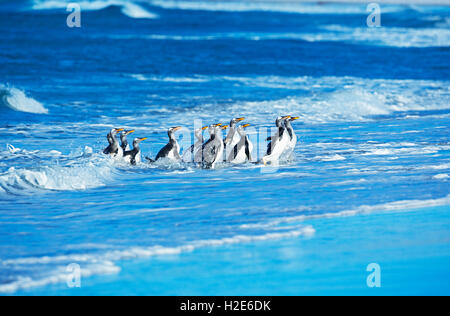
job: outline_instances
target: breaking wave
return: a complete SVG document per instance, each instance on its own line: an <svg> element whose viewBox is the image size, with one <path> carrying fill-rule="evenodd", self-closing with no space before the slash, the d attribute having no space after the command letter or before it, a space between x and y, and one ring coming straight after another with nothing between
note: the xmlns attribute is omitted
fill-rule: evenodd
<svg viewBox="0 0 450 316"><path fill-rule="evenodd" d="M70 191L83 190L103 186L112 176L114 169L111 160L97 154L91 157L88 155L69 161L63 165L55 164L34 168L23 168L17 169L13 167L9 168L6 172L0 173L0 194L15 195L33 194L38 191ZM22 156L28 154L11 146L10 151L10 155ZM44 153L39 156L43 157L48 157L61 154L57 152ZM88 146L85 152L91 152ZM35 157L37 153L33 153L30 157Z"/></svg>
<svg viewBox="0 0 450 316"><path fill-rule="evenodd" d="M97 0L95 1L78 1L75 3L79 4L82 10L94 11L101 10L111 6L117 6L121 8L121 12L127 16L131 18L142 18L151 19L159 17L155 13L150 12L137 3L124 0ZM69 3L73 3L75 1L67 0L34 0L32 7L33 10L44 10L65 9Z"/></svg>
<svg viewBox="0 0 450 316"><path fill-rule="evenodd" d="M311 42L324 41L340 41L354 43L366 43L380 46L403 47L450 47L450 30L448 27L442 28L411 28L389 27L372 28L362 27L353 28L340 25L329 25L322 27L319 32L308 34L295 34L291 37Z"/></svg>
<svg viewBox="0 0 450 316"><path fill-rule="evenodd" d="M324 3L283 1L196 1L183 1L161 0L151 0L150 4L167 9L189 10L210 11L243 12L250 11L261 11L306 14L366 14L366 5L362 4ZM395 12L404 10L408 7L397 5L388 5L383 7L383 12Z"/></svg>
<svg viewBox="0 0 450 316"><path fill-rule="evenodd" d="M109 251L103 254L83 254L63 255L52 257L37 257L13 259L0 261L3 266L13 268L48 265L51 264L57 266L43 275L34 278L18 276L14 281L3 284L0 284L0 293L8 293L15 292L19 290L65 282L68 274L66 270L66 266L72 263L76 262L83 266L81 272L83 277L101 274L107 274L118 273L121 269L113 263L122 260L141 258L147 258L164 255L171 255L194 251L200 248L270 240L314 235L315 231L311 225L285 232L275 232L258 235L237 235L220 239L202 240L194 241L183 245L172 247L155 246L145 247L135 247L122 250Z"/></svg>
<svg viewBox="0 0 450 316"><path fill-rule="evenodd" d="M195 251L200 248L244 243L298 237L302 236L307 237L314 235L316 231L311 225L297 226L290 226L295 229L283 230L283 226L288 229L290 223L303 222L314 219L353 216L377 212L396 211L401 211L446 205L450 205L450 195L439 199L421 200L407 200L375 205L360 206L356 209L332 213L313 215L305 215L275 219L265 223L244 224L239 227L245 231L249 229L266 229L270 232L257 235L240 234L218 239L209 239L193 241L179 246L167 247L158 245L146 247L131 247L121 250L111 250L100 254L96 253L83 253L53 256L19 258L4 260L0 262L7 269L31 269L35 267L39 267L40 274L33 277L17 275L14 279L0 285L0 293L12 293L21 290L66 282L68 273L65 267L75 262L82 265L81 273L84 278L94 275L119 273L121 269L115 263L121 260L127 260L139 258L149 258L157 256L172 255ZM51 266L49 270L42 272L42 266ZM269 231L277 227L280 231L275 232Z"/></svg>
<svg viewBox="0 0 450 316"><path fill-rule="evenodd" d="M447 81L412 80L369 79L354 77L311 77L307 76L297 77L267 76L244 77L222 76L163 77L140 75L132 75L132 77L140 81L159 82L166 85L176 85L180 83L189 83L194 85L229 84L237 87L260 88L292 90L291 96L280 99L259 101L237 101L222 109L213 104L214 111L218 116L228 117L230 113L243 113L250 117L257 123L264 123L268 117L278 114L283 115L287 112L300 114L302 121L310 123L322 123L348 121L364 121L382 116L388 116L398 112L442 110L450 109L450 94ZM173 123L185 122L189 124L209 110L206 104L187 113L175 114Z"/></svg>
<svg viewBox="0 0 450 316"><path fill-rule="evenodd" d="M9 108L16 111L23 112L38 114L48 114L48 110L39 102L29 97L21 90L15 88L11 88L1 85L0 86L0 104Z"/></svg>
<svg viewBox="0 0 450 316"><path fill-rule="evenodd" d="M236 40L261 41L268 40L297 40L311 42L343 42L376 46L401 47L450 47L450 28L410 28L388 27L375 28L359 27L355 28L338 25L329 25L323 27L312 33L305 32L291 33L263 33L243 32L221 33L215 33L200 35L162 34L132 35L107 35L108 38L121 40L126 39L166 40L179 41L203 41Z"/></svg>
<svg viewBox="0 0 450 316"><path fill-rule="evenodd" d="M363 205L351 210L348 210L339 212L313 215L304 215L289 217L275 219L265 223L249 224L240 225L242 229L267 228L289 223L302 222L309 220L318 219L354 216L378 212L403 211L415 210L425 208L450 205L450 195L438 199L420 200L405 200L376 205Z"/></svg>

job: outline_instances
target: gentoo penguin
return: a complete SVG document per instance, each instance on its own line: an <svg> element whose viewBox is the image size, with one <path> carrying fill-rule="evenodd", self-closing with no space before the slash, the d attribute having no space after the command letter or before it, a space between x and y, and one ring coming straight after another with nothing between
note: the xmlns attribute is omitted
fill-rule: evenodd
<svg viewBox="0 0 450 316"><path fill-rule="evenodd" d="M210 140L204 144L203 149L203 155L202 166L207 169L214 169L217 163L223 161L223 150L224 152L223 135L222 130L225 130L229 126L216 125L213 130Z"/></svg>
<svg viewBox="0 0 450 316"><path fill-rule="evenodd" d="M107 138L109 145L103 152L108 155L109 155L114 158L122 158L123 156L123 150L120 146L116 136L119 132L125 130L121 128L119 129L114 128L108 133Z"/></svg>
<svg viewBox="0 0 450 316"><path fill-rule="evenodd" d="M127 138L127 136L135 132L134 130L126 131L124 129L120 135L121 143L121 147L125 153L125 151L130 151L130 147Z"/></svg>
<svg viewBox="0 0 450 316"><path fill-rule="evenodd" d="M234 146L229 155L227 161L233 164L241 164L252 160L251 154L253 149L253 145L246 134L244 129L251 124L245 124L237 127L237 132L240 137L240 141Z"/></svg>
<svg viewBox="0 0 450 316"><path fill-rule="evenodd" d="M246 119L243 117L239 118L235 118L230 121L228 134L227 135L224 141L224 149L226 153L225 156L225 160L228 158L231 151L234 147L240 140L239 134L237 132L237 124Z"/></svg>
<svg viewBox="0 0 450 316"><path fill-rule="evenodd" d="M148 138L135 138L133 142L133 149L128 151L124 151L124 160L132 164L133 165L135 165L141 162L141 150L139 144L143 141L147 139Z"/></svg>
<svg viewBox="0 0 450 316"><path fill-rule="evenodd" d="M214 137L216 127L218 126L222 126L221 122L217 124L213 124L207 127L210 138L203 144L195 154L194 157L194 162L198 163L202 163L203 161L203 152L205 147L215 136Z"/></svg>
<svg viewBox="0 0 450 316"><path fill-rule="evenodd" d="M108 146L108 147L104 149L103 153L105 154L109 154L110 151L110 147L113 143L113 139L112 135L115 133L117 134L118 132L116 131L120 129L112 129L107 135L106 137L109 145Z"/></svg>
<svg viewBox="0 0 450 316"><path fill-rule="evenodd" d="M175 136L175 132L181 129L183 127L177 126L179 127L174 127L169 129L168 131L169 141L159 152L156 157L155 160L156 161L163 158L167 158L174 161L181 161L182 159L179 153L180 149L180 147L177 141Z"/></svg>
<svg viewBox="0 0 450 316"><path fill-rule="evenodd" d="M203 131L207 129L208 127L207 125L206 127L200 128L195 130L194 133L196 140L196 142L188 149L184 152L182 158L183 162L192 162L196 154L202 147L204 140L203 135Z"/></svg>
<svg viewBox="0 0 450 316"><path fill-rule="evenodd" d="M299 117L290 117L290 118L285 120L285 126L287 131L289 135L289 141L287 147L287 154L289 154L290 155L294 150L297 144L297 137L291 124L291 122L299 119Z"/></svg>
<svg viewBox="0 0 450 316"><path fill-rule="evenodd" d="M270 142L268 145L266 155L262 158L262 162L265 165L275 162L279 161L280 157L285 151L289 143L290 138L288 133L286 132L285 121L291 117L289 116L285 116L276 118L276 125L278 129L275 135L269 138Z"/></svg>

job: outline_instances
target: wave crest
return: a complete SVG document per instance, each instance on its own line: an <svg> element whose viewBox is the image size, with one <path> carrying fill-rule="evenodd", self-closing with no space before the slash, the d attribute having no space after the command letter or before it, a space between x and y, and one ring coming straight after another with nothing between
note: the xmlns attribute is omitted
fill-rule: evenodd
<svg viewBox="0 0 450 316"><path fill-rule="evenodd" d="M0 284L0 293L11 293L22 289L26 289L65 282L67 279L66 265L76 262L83 263L82 276L85 277L102 274L111 274L120 272L120 268L115 263L116 261L139 258L146 258L164 255L172 255L195 251L196 249L208 247L217 247L223 245L228 245L244 243L257 242L268 240L300 237L301 236L307 237L315 234L315 230L312 226L309 225L285 232L268 233L257 235L238 235L216 239L198 240L182 245L170 247L159 246L139 247L133 247L122 250L114 250L101 254L80 254L64 255L49 257L36 257L22 258L0 261L6 267L26 268L32 266L40 266L50 264L54 265L53 269L46 272L44 276L39 276L34 278L19 276L15 280L5 284Z"/></svg>
<svg viewBox="0 0 450 316"><path fill-rule="evenodd" d="M111 6L117 6L121 8L121 12L127 16L131 18L141 19L144 18L149 19L153 19L158 17L157 15L147 10L140 5L133 2L122 0L97 0L95 1L77 1L77 4L79 4L82 10L93 11L102 10ZM33 10L44 10L65 9L69 3L74 2L70 0L34 0L32 7Z"/></svg>
<svg viewBox="0 0 450 316"><path fill-rule="evenodd" d="M284 1L226 1L222 0L214 1L198 0L200 1L172 0L150 0L151 4L165 9L188 10L211 11L238 12L258 11L263 12L277 12L286 13L309 14L366 14L366 5L355 3L350 4L346 3L324 3ZM405 6L395 5L385 5L382 12L395 12L405 10Z"/></svg>
<svg viewBox="0 0 450 316"><path fill-rule="evenodd" d="M12 167L7 171L0 174L0 194L16 195L31 194L41 190L56 191L70 191L83 190L103 186L111 178L113 170L112 162L98 154L86 159L79 158L65 165L60 165L54 164L37 168L29 168L17 169ZM9 154L19 155L21 152L19 148Z"/></svg>
<svg viewBox="0 0 450 316"><path fill-rule="evenodd" d="M33 99L34 98L27 97L24 91L15 88L11 88L1 85L0 86L0 104L8 107L16 111L29 113L40 114L48 114L48 110L39 102Z"/></svg>

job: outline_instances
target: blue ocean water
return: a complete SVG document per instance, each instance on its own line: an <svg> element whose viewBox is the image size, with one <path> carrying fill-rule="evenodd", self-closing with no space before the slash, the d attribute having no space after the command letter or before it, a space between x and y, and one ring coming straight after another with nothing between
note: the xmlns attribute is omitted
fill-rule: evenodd
<svg viewBox="0 0 450 316"><path fill-rule="evenodd" d="M450 156L450 8L446 6L381 5L381 28L367 28L366 5L356 4L205 1L81 1L81 29L66 26L68 1L0 1L0 294L154 294L291 295L302 294L449 294L450 252L449 190ZM180 125L192 131L198 119L204 124L228 122L231 118L244 116L252 125L251 136L257 150L266 146L264 141L278 115L298 115L301 119L293 125L300 140L293 159L273 169L251 164L239 166L220 165L217 170L203 170L189 164L127 165L102 156L107 133L113 126L136 130L136 136L150 138L142 144L144 155L153 157L167 141L167 128ZM367 264L378 263L382 270L382 287L374 290L366 286ZM67 288L68 264L79 264L82 274L82 288ZM191 133L183 133L183 148L190 144Z"/></svg>

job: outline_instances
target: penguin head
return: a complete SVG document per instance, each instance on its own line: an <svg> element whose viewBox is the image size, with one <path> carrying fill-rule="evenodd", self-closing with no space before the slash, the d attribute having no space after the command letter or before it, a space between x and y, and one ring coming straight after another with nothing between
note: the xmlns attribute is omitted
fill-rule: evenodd
<svg viewBox="0 0 450 316"><path fill-rule="evenodd" d="M248 126L252 126L249 124L243 124L245 125L240 125L237 130L240 136L244 136L246 135L245 132L245 128L250 127Z"/></svg>
<svg viewBox="0 0 450 316"><path fill-rule="evenodd" d="M120 136L123 141L126 137L126 136L130 135L130 134L135 132L135 130L128 130L130 131L123 130Z"/></svg>
<svg viewBox="0 0 450 316"><path fill-rule="evenodd" d="M195 134L200 135L207 129L208 129L209 126L204 126L206 127L202 127L195 130Z"/></svg>
<svg viewBox="0 0 450 316"><path fill-rule="evenodd" d="M210 135L211 136L217 132L218 128L219 127L223 125L220 123L217 124L213 124L209 126L208 127L208 131Z"/></svg>
<svg viewBox="0 0 450 316"><path fill-rule="evenodd" d="M180 126L178 126L176 127L169 128L168 133L169 137L170 137L177 131L183 128Z"/></svg>
<svg viewBox="0 0 450 316"><path fill-rule="evenodd" d="M129 131L123 130L122 133L122 135L127 136L135 132L135 130L127 130Z"/></svg>
<svg viewBox="0 0 450 316"><path fill-rule="evenodd" d="M135 138L133 141L133 146L136 147L143 141L149 138Z"/></svg>
<svg viewBox="0 0 450 316"><path fill-rule="evenodd" d="M222 125L218 125L216 128L217 133L222 133L222 131L227 129L229 127L228 125L224 125L220 124Z"/></svg>
<svg viewBox="0 0 450 316"><path fill-rule="evenodd" d="M169 129L169 132L173 133L181 129L183 127L180 126L176 126L178 127L173 127Z"/></svg>
<svg viewBox="0 0 450 316"><path fill-rule="evenodd" d="M111 135L116 135L120 132L124 130L123 128L113 128L110 132Z"/></svg>
<svg viewBox="0 0 450 316"><path fill-rule="evenodd" d="M280 116L276 119L276 123L275 121L277 127L282 127L282 126L285 121L286 120L292 117L290 116Z"/></svg>
<svg viewBox="0 0 450 316"><path fill-rule="evenodd" d="M233 127L237 124L237 123L242 121L246 119L243 117L239 117L241 118L235 118L231 120L229 125L231 129Z"/></svg>

